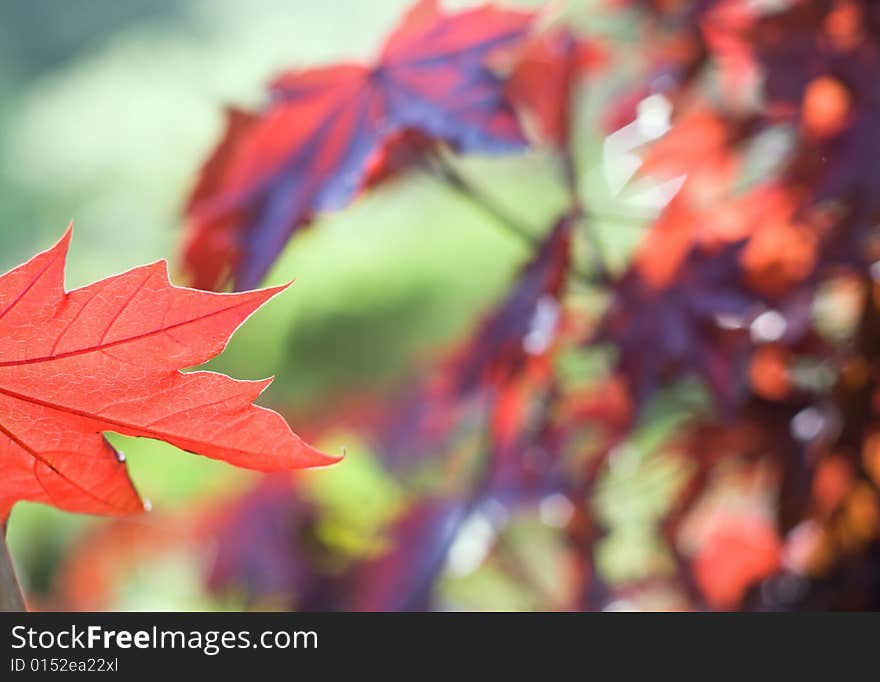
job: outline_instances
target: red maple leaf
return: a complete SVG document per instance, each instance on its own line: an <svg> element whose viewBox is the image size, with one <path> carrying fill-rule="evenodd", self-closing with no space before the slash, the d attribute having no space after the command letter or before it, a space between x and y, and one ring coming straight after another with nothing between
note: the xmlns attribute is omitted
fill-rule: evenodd
<svg viewBox="0 0 880 682"><path fill-rule="evenodd" d="M234 330L257 308L286 287L234 294L216 294L175 287L169 282L164 260L65 293L63 278L70 229L55 246L0 277L0 466L0 519L5 518L15 502L28 499L72 511L92 513L126 513L143 510L121 457L101 434L108 431L163 440L186 450L251 469L280 470L328 464L336 460L306 445L277 413L251 404L272 380L238 381L209 371L182 373L180 369L199 365L222 351Z"/></svg>
<svg viewBox="0 0 880 682"><path fill-rule="evenodd" d="M293 232L318 212L340 208L350 202L375 174L376 156L383 157L385 145L399 145L403 133L412 132L421 145L424 135L464 152L497 153L522 149L525 143L511 105L505 97L504 82L486 63L491 52L525 39L530 29L534 14L485 6L453 13L443 13L435 0L418 2L388 39L374 65L351 63L284 73L271 84L271 102L258 116L232 115L224 140L206 166L188 208L189 234L183 261L195 287L216 288L231 279L237 289L257 285Z"/></svg>

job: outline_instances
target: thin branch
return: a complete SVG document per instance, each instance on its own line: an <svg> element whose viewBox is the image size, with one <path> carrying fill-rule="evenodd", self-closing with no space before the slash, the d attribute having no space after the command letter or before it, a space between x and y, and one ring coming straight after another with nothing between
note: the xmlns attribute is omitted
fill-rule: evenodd
<svg viewBox="0 0 880 682"><path fill-rule="evenodd" d="M441 180L447 186L491 216L494 223L533 251L541 247L541 240L532 230L516 219L484 192L459 173L448 161L438 154L432 157L428 164L431 171L431 176ZM576 276L586 285L595 286L607 283L610 279L603 268L594 272L585 272L573 267L571 273ZM578 205L572 215L584 216L582 208Z"/></svg>
<svg viewBox="0 0 880 682"><path fill-rule="evenodd" d="M443 180L446 185L481 208L494 219L496 223L508 233L522 242L531 249L537 248L540 244L539 240L528 227L521 223L511 215L493 199L465 178L439 153L430 158L429 165L435 176Z"/></svg>
<svg viewBox="0 0 880 682"><path fill-rule="evenodd" d="M581 198L578 183L578 173L575 158L570 147L566 147L559 155L562 167L563 178L569 197L569 201L572 213L583 217L584 230L590 246L591 262L592 269L599 284L608 284L613 280L608 267L604 249L592 219L596 214L588 209Z"/></svg>
<svg viewBox="0 0 880 682"><path fill-rule="evenodd" d="M0 612L24 612L26 609L23 596L16 576L14 566L8 548L5 536L5 527L4 525L2 541L0 545Z"/></svg>

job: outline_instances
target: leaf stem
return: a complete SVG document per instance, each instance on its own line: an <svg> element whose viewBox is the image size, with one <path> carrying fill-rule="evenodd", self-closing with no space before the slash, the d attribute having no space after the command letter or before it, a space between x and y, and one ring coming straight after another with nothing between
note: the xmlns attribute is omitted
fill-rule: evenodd
<svg viewBox="0 0 880 682"><path fill-rule="evenodd" d="M0 612L22 612L26 610L23 596L15 572L14 566L8 549L4 523L2 537L0 544Z"/></svg>

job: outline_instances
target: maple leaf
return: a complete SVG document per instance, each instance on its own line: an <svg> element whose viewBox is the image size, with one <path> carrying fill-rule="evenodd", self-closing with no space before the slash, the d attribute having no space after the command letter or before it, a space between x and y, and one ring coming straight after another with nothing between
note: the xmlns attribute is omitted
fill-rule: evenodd
<svg viewBox="0 0 880 682"><path fill-rule="evenodd" d="M122 458L101 434L108 431L163 440L180 448L250 469L279 470L328 464L337 461L304 443L277 413L251 404L272 380L236 381L220 374L205 371L182 373L180 369L199 365L221 352L235 329L262 304L286 287L234 294L215 294L177 287L169 283L166 263L162 260L66 293L62 280L71 230L54 246L0 277L0 460L4 472L0 485L0 518L5 518L16 501L27 500L46 503L70 511L93 513L128 513L143 510Z"/></svg>
<svg viewBox="0 0 880 682"><path fill-rule="evenodd" d="M724 329L719 321L726 316L746 324L760 307L760 298L751 292L742 280L738 259L742 247L740 243L716 253L695 249L685 259L675 279L658 288L637 268L632 269L619 281L614 297L599 330L596 340L613 342L619 350L618 369L629 384L636 411L640 410L658 389L673 381L695 375L704 378L721 406L729 406L742 396L744 387L742 377L750 345L748 337L741 329Z"/></svg>
<svg viewBox="0 0 880 682"><path fill-rule="evenodd" d="M259 115L231 114L223 141L203 169L188 209L189 229L183 264L196 287L216 288L231 279L237 289L256 286L296 228L306 224L314 213L345 207L376 174L373 166L387 144L395 145L394 156L401 158L400 139L417 141L416 154L427 136L462 152L498 153L519 150L526 146L515 115L503 92L503 80L486 65L490 52L525 39L534 18L531 13L483 7L445 14L435 0L424 0L416 5L388 38L377 61L370 66L353 63L287 72L271 83L271 101Z"/></svg>

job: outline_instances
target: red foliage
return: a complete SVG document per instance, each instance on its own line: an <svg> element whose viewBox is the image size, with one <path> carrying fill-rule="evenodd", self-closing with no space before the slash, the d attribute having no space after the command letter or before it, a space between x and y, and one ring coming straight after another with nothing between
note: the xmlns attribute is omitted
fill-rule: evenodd
<svg viewBox="0 0 880 682"><path fill-rule="evenodd" d="M572 126L577 78L615 53L602 54L563 25L537 32L533 16L486 8L445 16L429 3L419 4L389 40L377 72L356 65L293 73L277 80L275 101L255 119L234 117L226 140L202 176L209 187L192 206L188 264L204 286L216 286L229 272L238 284L256 281L286 239L313 211L348 202L357 191L427 161L445 144L459 151L511 151L525 137L550 143L571 203L499 304L404 402L390 405L378 438L384 461L397 476L427 458L449 456L449 477L455 479L462 454L476 449L479 462L468 495L414 502L397 524L391 549L375 570L360 573L377 591L358 602L365 608L430 607L430 589L449 543L446 511L474 510L487 501L520 507L554 493L576 502L565 532L580 561L577 608L603 607L616 595L649 592L651 585L605 585L592 559L603 529L586 504L617 452L643 424L659 392L696 377L715 403L690 416L676 442L693 470L660 526L675 566L679 594L695 608L864 608L880 605L880 588L866 580L878 558L878 446L880 315L873 263L880 255L880 194L877 74L880 70L880 9L866 0L805 0L775 8L732 0L709 0L697 3L634 0L615 4L642 20L641 60L646 77L609 106L604 118L615 130L633 122L648 94L662 98L672 112L668 130L652 131L633 149L640 163L633 180L676 182L677 190L647 227L629 265L620 274L603 269L595 238L586 243L599 267L585 274L572 265L578 226L589 232L592 217L580 202ZM682 525L699 510L714 477L729 461L762 465L777 501L775 519L765 513L723 516L692 553L679 548ZM564 356L610 345L616 356L610 373L587 386L570 384L558 369ZM473 138L462 134L460 119L436 118L436 106L465 83L478 86L484 108ZM365 93L375 93L391 126L378 133L366 115L359 126L343 115L314 136L308 114L345 104L347 114L363 113ZM840 336L828 335L818 310L827 290L861 313ZM574 280L605 289L609 303L598 319L570 306ZM251 125L257 132L241 147L253 170L243 171L228 151ZM405 72L423 105L388 95ZM467 59L437 53L436 35L467 48ZM338 189L343 168L353 174L343 190ZM391 599L390 583L406 588ZM456 91L469 104L471 89ZM421 70L429 63L442 77Z"/></svg>
<svg viewBox="0 0 880 682"><path fill-rule="evenodd" d="M182 260L194 287L217 289L230 281L239 289L257 285L293 233L311 220L315 213L344 207L360 192L409 167L422 165L443 146L462 153L509 153L523 150L526 141L517 116L530 120L538 135L560 145L567 139L570 96L578 77L600 61L598 50L567 31L535 33L536 14L486 6L455 12L443 12L435 0L420 0L388 38L372 65L349 63L282 74L272 82L270 103L257 115L230 111L225 136L203 168L187 208L189 227Z"/></svg>
<svg viewBox="0 0 880 682"><path fill-rule="evenodd" d="M164 262L147 265L70 292L64 291L63 274L71 230L53 247L0 277L0 402L4 416L0 432L0 458L4 472L0 487L0 519L5 519L14 503L21 500L43 502L70 511L121 514L141 511L143 507L127 473L124 458L101 436L103 431L160 439L187 450L249 468L267 471L322 465L337 461L301 441L278 414L252 404L270 381L241 382L216 373L178 371L203 363L223 350L231 334L252 312L285 287L237 294L213 294L171 286Z"/></svg>
<svg viewBox="0 0 880 682"><path fill-rule="evenodd" d="M422 464L437 464L444 481L422 495L415 485L398 518L386 529L387 551L376 557L315 559L316 511L294 492L265 483L218 523L220 550L210 586L243 585L254 604L280 590L292 606L315 608L431 609L450 553L473 519L499 519L526 508L554 528L573 561L564 609L606 608L629 596L664 591L673 607L770 610L880 608L880 290L876 262L880 256L880 125L880 6L867 0L804 0L788 3L630 1L615 3L641 22L637 59L645 74L602 117L615 128L643 123L641 109L648 95L668 106L671 118L640 137L628 160L639 163L632 182L675 181L678 188L646 227L632 258L619 272L605 262L589 206L583 205L572 113L578 77L597 63L594 51L567 26L538 31L535 14L484 7L446 14L432 2L420 2L389 37L375 65L345 64L284 74L273 83L271 101L257 114L230 113L227 135L203 170L187 212L186 270L201 287L250 286L262 277L290 236L317 212L346 205L362 190L417 167L433 169L477 201L484 200L440 163L446 152L520 152L528 139L547 142L569 201L495 307L404 401L391 401L372 429L387 473L404 481ZM595 558L612 515L597 513L606 476L619 473L655 424L659 394L695 380L713 398L694 404L656 458L683 463L681 487L657 523L668 573L607 582ZM754 506L706 517L704 506L731 470L746 469L762 500L744 495L742 481L729 486ZM573 378L564 361L611 349L614 357L604 375ZM577 306L584 289L601 292L601 313ZM494 568L522 578L523 566L491 556ZM114 490L130 502L128 480L117 474ZM703 529L696 544L684 542L692 520ZM583 246L595 265L585 273L577 260ZM104 419L121 404L110 402L89 419ZM233 326L211 339L218 352ZM78 400L93 388L79 375ZM271 292L242 295L259 302ZM70 508L88 506L71 496ZM136 423L125 432L146 433Z"/></svg>

